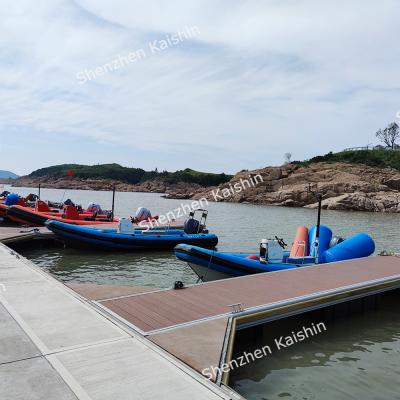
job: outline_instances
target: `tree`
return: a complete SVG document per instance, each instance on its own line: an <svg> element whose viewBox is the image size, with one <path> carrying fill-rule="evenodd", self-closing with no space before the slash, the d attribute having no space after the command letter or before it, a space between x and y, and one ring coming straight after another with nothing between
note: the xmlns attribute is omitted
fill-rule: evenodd
<svg viewBox="0 0 400 400"><path fill-rule="evenodd" d="M291 162L291 160L292 154L288 152L289 153L285 153L284 156L285 164L290 164Z"/></svg>
<svg viewBox="0 0 400 400"><path fill-rule="evenodd" d="M388 125L384 130L379 129L376 133L376 137L383 143L388 147L394 150L397 146L396 142L399 140L400 136L400 132L399 125L395 122L394 122Z"/></svg>

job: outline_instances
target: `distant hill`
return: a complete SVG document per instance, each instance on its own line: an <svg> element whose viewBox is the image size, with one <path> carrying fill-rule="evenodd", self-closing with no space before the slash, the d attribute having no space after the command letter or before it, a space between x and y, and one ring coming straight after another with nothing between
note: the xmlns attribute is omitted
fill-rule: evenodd
<svg viewBox="0 0 400 400"><path fill-rule="evenodd" d="M181 182L188 183L194 183L205 187L210 186L215 186L227 182L233 177L223 173L219 174L196 171L188 168L174 172L170 172L166 171L158 172L158 170L150 171L146 171L140 168L128 168L115 163L113 164L86 165L74 164L65 164L42 168L32 172L28 177L33 178L67 178L70 170L73 173L71 179L106 179L118 181L130 184L139 184L150 181L161 181L172 184Z"/></svg>
<svg viewBox="0 0 400 400"><path fill-rule="evenodd" d="M0 170L0 179L14 179L19 178L17 177L19 176L12 172L4 170Z"/></svg>

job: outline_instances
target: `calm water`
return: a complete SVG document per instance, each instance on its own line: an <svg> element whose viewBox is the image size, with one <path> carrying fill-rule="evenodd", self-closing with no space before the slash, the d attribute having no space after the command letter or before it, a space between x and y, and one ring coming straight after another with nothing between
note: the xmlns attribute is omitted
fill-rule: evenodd
<svg viewBox="0 0 400 400"><path fill-rule="evenodd" d="M350 399L354 398L389 399L400 399L398 392L400 376L399 358L400 346L400 319L397 311L389 307L377 314L357 319L353 318L345 323L328 326L329 333L320 339L305 342L288 351L278 353L269 358L240 369L232 375L231 384L239 392L249 399ZM90 282L170 288L176 279L195 284L197 278L187 265L177 260L171 252L126 254L92 253L60 248L25 251L25 255L63 281ZM316 223L316 211L312 210L223 203L209 203L208 228L219 235L219 250L257 252L260 239L277 236L284 238L287 243L292 243L297 226L302 225L310 226ZM392 215L350 212L323 211L322 222L333 229L335 234L346 236L362 231L370 234L376 241L377 251L387 250L400 252L400 215ZM183 201L162 199L159 194L130 193L116 193L116 215L127 217L134 214L137 207L144 206L150 209L154 215L164 213L179 206ZM92 201L100 203L103 208L111 208L111 192L72 191L42 189L42 197L57 201L69 198L84 205ZM17 189L20 194L30 193L33 189Z"/></svg>
<svg viewBox="0 0 400 400"><path fill-rule="evenodd" d="M233 371L230 378L230 385L249 400L278 400L282 399L303 400L330 400L369 399L380 400L399 399L400 363L400 321L398 307L398 297L400 293L395 293L382 296L376 308L366 308L363 313L358 306L350 315L345 307L340 305L343 316L337 316L337 312L327 317L327 313L317 312L290 318L246 331L239 331L235 344L236 356L246 351L251 352L266 345L271 346L271 354L244 367ZM303 326L308 327L321 321L325 323L326 331L283 349L276 346L274 340L300 330Z"/></svg>
<svg viewBox="0 0 400 400"><path fill-rule="evenodd" d="M45 250L29 250L25 255L64 281L94 282L159 287L170 287L176 279L189 283L196 283L197 277L187 265L177 260L172 252L162 253L152 253L120 254L84 252L68 249L57 248ZM302 225L310 226L316 223L316 211L299 208L287 208L225 203L210 203L207 207L209 211L208 228L219 236L219 249L226 251L248 251L257 253L260 239L278 236L284 238L287 243L292 243L297 226ZM400 215L329 211L323 211L322 222L330 226L336 235L347 236L360 231L368 233L375 239L378 251L385 250L400 251ZM165 213L178 207L183 203L190 204L190 201L162 199L159 194L149 193L120 193L116 194L115 208L117 216L129 217L135 213L137 207L144 206L150 209L154 215ZM111 208L112 193L75 190L42 189L42 198L60 201L70 198L75 202L85 206L90 202L98 202L104 209ZM17 188L20 195L32 192L33 188Z"/></svg>

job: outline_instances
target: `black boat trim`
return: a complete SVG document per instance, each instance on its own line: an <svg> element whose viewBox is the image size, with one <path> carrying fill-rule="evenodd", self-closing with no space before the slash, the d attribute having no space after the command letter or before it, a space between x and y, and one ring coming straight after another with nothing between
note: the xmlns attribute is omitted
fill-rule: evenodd
<svg viewBox="0 0 400 400"><path fill-rule="evenodd" d="M49 218L33 213L11 206L7 211L7 215L13 217L17 218L24 221L28 224L44 225L45 223Z"/></svg>

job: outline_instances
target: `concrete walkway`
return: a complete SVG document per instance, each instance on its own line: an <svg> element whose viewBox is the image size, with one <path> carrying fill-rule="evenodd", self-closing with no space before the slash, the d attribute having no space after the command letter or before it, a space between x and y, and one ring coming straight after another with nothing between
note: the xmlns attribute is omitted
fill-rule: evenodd
<svg viewBox="0 0 400 400"><path fill-rule="evenodd" d="M198 400L230 399L235 394L230 394L208 381L152 343L110 320L72 291L5 246L0 244L0 398L4 400L51 399L63 400L75 399L112 400L183 399Z"/></svg>

